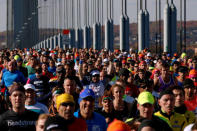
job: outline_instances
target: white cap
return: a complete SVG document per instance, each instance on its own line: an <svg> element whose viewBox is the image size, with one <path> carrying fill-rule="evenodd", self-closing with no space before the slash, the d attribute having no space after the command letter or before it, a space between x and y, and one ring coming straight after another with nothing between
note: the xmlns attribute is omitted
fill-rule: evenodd
<svg viewBox="0 0 197 131"><path fill-rule="evenodd" d="M148 57L152 57L152 55L150 52L148 53L147 54Z"/></svg>
<svg viewBox="0 0 197 131"><path fill-rule="evenodd" d="M127 55L127 52L123 52L123 55Z"/></svg>
<svg viewBox="0 0 197 131"><path fill-rule="evenodd" d="M157 62L157 60L155 60L152 62L156 64Z"/></svg>
<svg viewBox="0 0 197 131"><path fill-rule="evenodd" d="M105 47L104 51L108 51Z"/></svg>
<svg viewBox="0 0 197 131"><path fill-rule="evenodd" d="M92 76L96 75L100 75L100 72L97 70L95 70L91 72L91 74Z"/></svg>
<svg viewBox="0 0 197 131"><path fill-rule="evenodd" d="M36 89L34 85L32 84L28 84L24 85L25 90L31 89L35 91Z"/></svg>
<svg viewBox="0 0 197 131"><path fill-rule="evenodd" d="M30 52L27 52L27 55L30 55Z"/></svg>
<svg viewBox="0 0 197 131"><path fill-rule="evenodd" d="M109 62L107 58L106 57L103 61L103 63Z"/></svg>
<svg viewBox="0 0 197 131"><path fill-rule="evenodd" d="M118 58L117 56L118 59L122 57L122 54L119 54Z"/></svg>
<svg viewBox="0 0 197 131"><path fill-rule="evenodd" d="M58 66L63 65L61 64L63 63L59 62L55 64L57 65L55 66Z"/></svg>
<svg viewBox="0 0 197 131"><path fill-rule="evenodd" d="M69 55L71 53L67 52L66 55Z"/></svg>

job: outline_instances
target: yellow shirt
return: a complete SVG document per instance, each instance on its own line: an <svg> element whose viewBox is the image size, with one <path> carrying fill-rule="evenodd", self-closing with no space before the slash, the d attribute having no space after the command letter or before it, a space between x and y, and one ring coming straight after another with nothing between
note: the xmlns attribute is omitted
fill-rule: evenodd
<svg viewBox="0 0 197 131"><path fill-rule="evenodd" d="M194 113L190 111L187 111L183 114L180 115L186 116L185 117L187 121L187 125L188 124L194 123L196 118L195 119L195 114Z"/></svg>
<svg viewBox="0 0 197 131"><path fill-rule="evenodd" d="M182 115L178 113L174 112L169 116L168 118L166 114L161 111L159 111L153 114L159 117L159 118L167 122L172 129L174 131L183 131L186 125L188 125L185 117Z"/></svg>

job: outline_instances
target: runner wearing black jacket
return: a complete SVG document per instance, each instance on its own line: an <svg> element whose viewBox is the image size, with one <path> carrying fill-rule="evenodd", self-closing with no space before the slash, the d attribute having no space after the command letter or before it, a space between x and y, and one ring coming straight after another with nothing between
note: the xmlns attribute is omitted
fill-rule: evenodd
<svg viewBox="0 0 197 131"><path fill-rule="evenodd" d="M38 114L31 111L26 110L25 107L25 91L24 87L16 83L14 83L10 88L9 93L10 91L10 100L12 105L12 109L11 109L4 113L0 116L0 130L5 131L35 131L35 124L38 117Z"/></svg>

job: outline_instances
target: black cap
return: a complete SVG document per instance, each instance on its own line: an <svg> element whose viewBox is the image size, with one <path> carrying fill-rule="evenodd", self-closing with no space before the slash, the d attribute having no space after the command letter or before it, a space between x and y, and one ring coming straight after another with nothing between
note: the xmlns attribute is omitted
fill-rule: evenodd
<svg viewBox="0 0 197 131"><path fill-rule="evenodd" d="M35 72L39 74L42 73L42 68L37 68L36 67Z"/></svg>
<svg viewBox="0 0 197 131"><path fill-rule="evenodd" d="M56 72L62 72L63 70L63 68L61 67L57 67L56 70Z"/></svg>
<svg viewBox="0 0 197 131"><path fill-rule="evenodd" d="M88 60L88 65L93 65L93 61L92 60Z"/></svg>
<svg viewBox="0 0 197 131"><path fill-rule="evenodd" d="M19 57L16 61L17 62L22 62L23 61L22 58Z"/></svg>
<svg viewBox="0 0 197 131"><path fill-rule="evenodd" d="M183 83L183 88L194 88L195 86L194 87L194 82L190 79L185 79Z"/></svg>
<svg viewBox="0 0 197 131"><path fill-rule="evenodd" d="M178 68L178 72L180 72L184 73L188 71L188 68L183 66L181 66Z"/></svg>
<svg viewBox="0 0 197 131"><path fill-rule="evenodd" d="M130 71L128 69L124 68L122 68L121 70L120 68L119 75L120 77L121 75L124 76L129 76Z"/></svg>
<svg viewBox="0 0 197 131"><path fill-rule="evenodd" d="M55 117L50 117L46 120L45 125L45 131L49 131L57 129L55 130L58 130L67 131L67 127L65 119L59 116L53 116Z"/></svg>
<svg viewBox="0 0 197 131"><path fill-rule="evenodd" d="M158 124L157 126L153 120L151 120L145 119L147 120L143 120L138 129L138 131L140 131L145 127L150 127L156 130L160 129L158 126Z"/></svg>

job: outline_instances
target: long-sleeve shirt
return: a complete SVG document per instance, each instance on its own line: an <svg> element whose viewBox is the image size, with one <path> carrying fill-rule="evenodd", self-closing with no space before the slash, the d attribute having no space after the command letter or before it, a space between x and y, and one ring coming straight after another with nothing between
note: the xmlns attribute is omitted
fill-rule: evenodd
<svg viewBox="0 0 197 131"><path fill-rule="evenodd" d="M26 79L22 73L20 71L16 70L13 72L7 71L3 73L2 80L1 82L3 82L1 83L7 87L11 86L13 83L14 82L22 82L20 83L25 84L26 80Z"/></svg>

